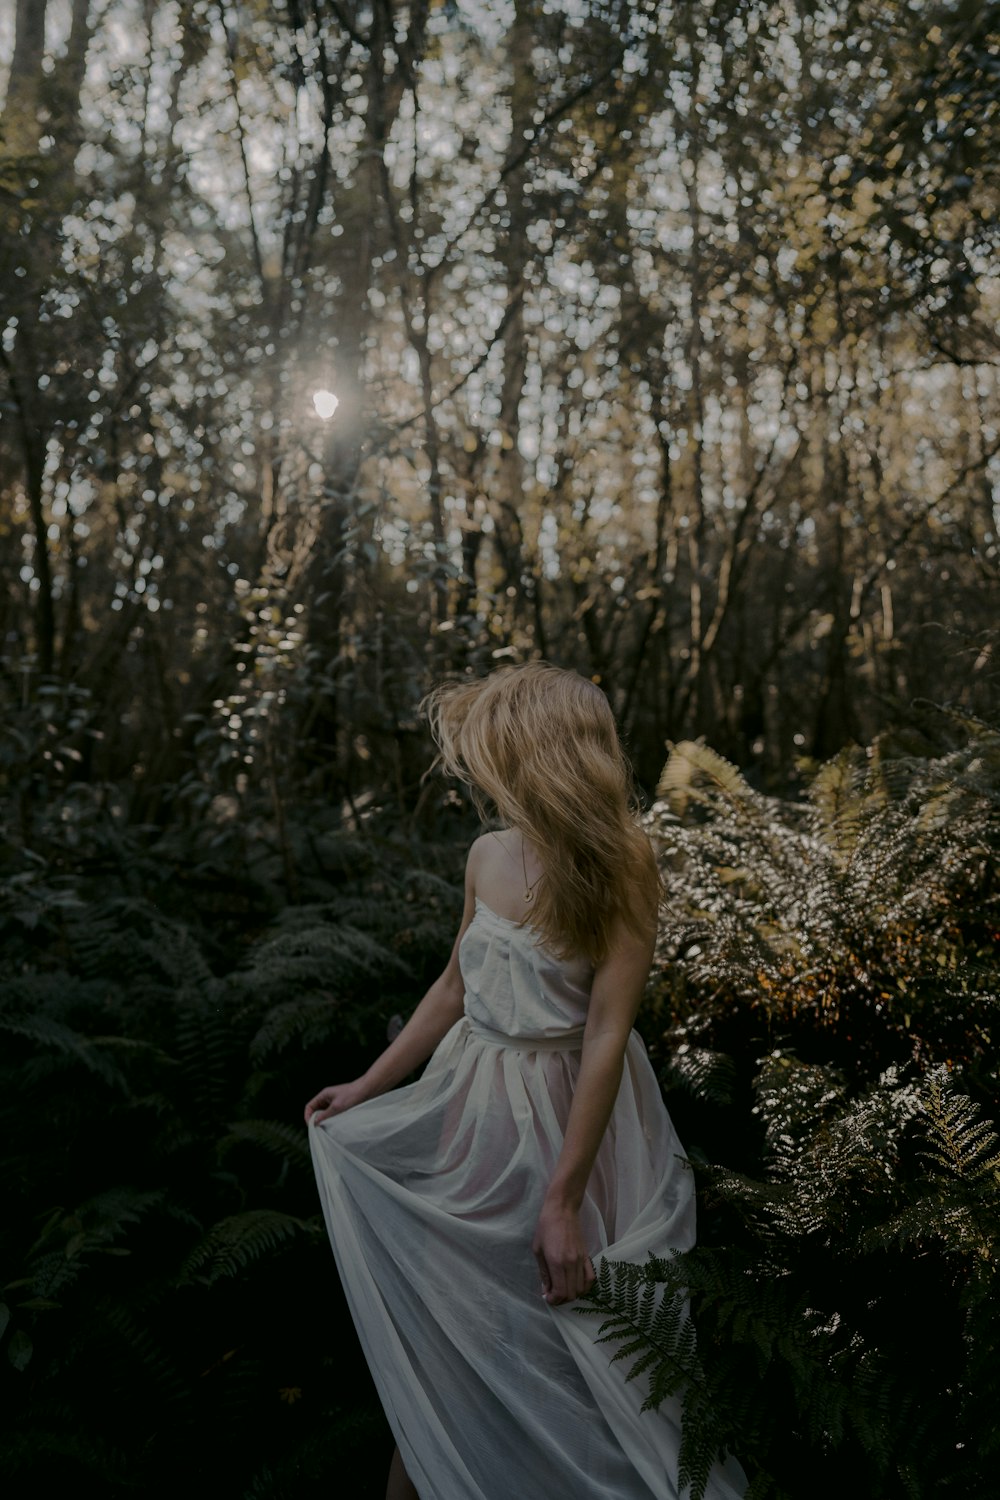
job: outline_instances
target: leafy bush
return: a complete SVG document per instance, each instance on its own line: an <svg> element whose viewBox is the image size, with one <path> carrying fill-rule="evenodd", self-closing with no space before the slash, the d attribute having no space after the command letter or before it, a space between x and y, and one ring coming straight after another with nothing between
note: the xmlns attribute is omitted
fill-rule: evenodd
<svg viewBox="0 0 1000 1500"><path fill-rule="evenodd" d="M451 945L462 892L421 868L404 842L373 849L374 837L351 875L309 877L322 899L269 916L269 894L249 880L245 888L259 927L238 934L226 901L179 913L179 892L163 892L152 844L121 890L105 868L93 894L92 865L74 873L67 859L10 860L0 891L0 923L9 959L0 1005L4 1212L0 1241L3 1431L0 1435L0 1469L11 1497L87 1477L117 1491L173 1496L178 1485L265 1500L329 1479L331 1461L357 1496L382 1495L388 1433L344 1304L322 1222L301 1115L303 1101L324 1083L355 1074L378 1047L396 1013L410 1009Z"/></svg>
<svg viewBox="0 0 1000 1500"><path fill-rule="evenodd" d="M605 1267L588 1310L604 1315L603 1333L650 1383L650 1405L678 1392L686 1398L682 1468L700 1495L711 1458L720 1446L738 1453L752 1476L752 1500L863 1494L873 1500L990 1493L1000 1444L994 1416L1000 1393L1000 1321L995 1294L1000 1228L1000 1141L989 1120L1000 1104L993 1030L1000 993L996 872L1000 734L974 721L944 715L937 750L920 755L887 736L867 750L848 750L815 771L801 804L762 797L726 762L702 745L685 742L672 750L648 821L663 856L668 912L646 1018L674 1113L699 1175L702 1204L701 1243L671 1262Z"/></svg>

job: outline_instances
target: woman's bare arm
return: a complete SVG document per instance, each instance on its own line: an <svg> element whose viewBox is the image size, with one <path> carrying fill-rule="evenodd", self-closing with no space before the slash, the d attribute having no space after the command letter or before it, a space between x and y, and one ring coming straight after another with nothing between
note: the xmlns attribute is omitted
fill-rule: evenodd
<svg viewBox="0 0 1000 1500"><path fill-rule="evenodd" d="M565 1131L563 1145L544 1199L532 1247L541 1271L544 1299L554 1305L571 1300L587 1290L595 1278L583 1240L579 1212L593 1165L610 1118L621 1081L625 1049L650 970L655 942L655 925L651 919L647 935L639 938L620 923L611 951L595 973L583 1042L581 1063Z"/></svg>

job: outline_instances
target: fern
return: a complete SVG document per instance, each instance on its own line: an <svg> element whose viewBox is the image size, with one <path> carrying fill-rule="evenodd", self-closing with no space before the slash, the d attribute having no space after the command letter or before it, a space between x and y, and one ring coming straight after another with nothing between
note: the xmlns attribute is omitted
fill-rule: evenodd
<svg viewBox="0 0 1000 1500"><path fill-rule="evenodd" d="M931 1416L908 1406L886 1354L860 1345L839 1317L813 1307L794 1276L735 1254L700 1248L667 1262L653 1260L647 1266L616 1266L612 1276L600 1279L590 1295L603 1317L602 1335L621 1344L620 1355L632 1359L632 1371L649 1379L651 1406L675 1394L682 1400L682 1481L691 1484L693 1497L703 1494L711 1465L725 1450L768 1450L779 1444L793 1454L797 1445L817 1456L862 1440L871 1473L886 1477L905 1456L910 1439L919 1440ZM779 1486L763 1467L750 1493L771 1493ZM697 1351L691 1321L683 1304L690 1297L698 1330ZM898 1426L902 1411L909 1411L909 1431L904 1435ZM673 1311L668 1319L661 1310L669 1298Z"/></svg>
<svg viewBox="0 0 1000 1500"><path fill-rule="evenodd" d="M101 1310L107 1332L106 1347L109 1358L103 1369L114 1359L119 1380L132 1386L137 1376L155 1393L156 1407L165 1407L172 1427L189 1423L194 1417L191 1386L162 1343L120 1303L116 1302Z"/></svg>
<svg viewBox="0 0 1000 1500"><path fill-rule="evenodd" d="M256 1146L275 1158L284 1166L290 1166L294 1168L311 1167L311 1155L306 1132L303 1128L290 1126L281 1122L265 1120L246 1120L233 1125L228 1133L221 1139L216 1148L219 1159L224 1160L231 1151L240 1144L248 1143Z"/></svg>
<svg viewBox="0 0 1000 1500"><path fill-rule="evenodd" d="M250 1056L255 1064L262 1064L295 1046L302 1050L313 1050L348 1031L357 1030L359 1020L353 1008L349 1009L324 991L307 999L297 998L272 1007L250 1044Z"/></svg>
<svg viewBox="0 0 1000 1500"><path fill-rule="evenodd" d="M30 1287L33 1299L62 1299L85 1273L93 1269L96 1257L107 1254L126 1253L117 1249L118 1242L150 1213L160 1211L166 1198L162 1190L140 1190L126 1185L102 1192L71 1210L55 1209L49 1214L40 1234L27 1253L22 1285Z"/></svg>
<svg viewBox="0 0 1000 1500"><path fill-rule="evenodd" d="M926 1189L870 1235L880 1245L939 1244L947 1253L968 1258L971 1284L981 1282L990 1290L1000 1259L1000 1138L991 1123L983 1119L978 1105L954 1088L945 1070L937 1070L925 1080L920 1093L920 1120L924 1129L923 1157L932 1166Z"/></svg>
<svg viewBox="0 0 1000 1500"><path fill-rule="evenodd" d="M405 966L397 955L366 933L345 924L312 925L275 936L255 951L253 965L240 974L240 981L247 994L270 996L307 987L327 988L391 973L405 973Z"/></svg>
<svg viewBox="0 0 1000 1500"><path fill-rule="evenodd" d="M176 1047L189 1092L186 1104L201 1127L207 1130L212 1129L228 1112L235 1090L233 1066L234 1018L224 999L224 990L214 982L206 994L191 998L178 1008L176 1023Z"/></svg>
<svg viewBox="0 0 1000 1500"><path fill-rule="evenodd" d="M191 930L182 924L168 921L153 904L133 897L116 897L88 906L85 913L68 921L65 934L80 970L89 978L111 977L118 983L127 985L134 1000L154 1003L185 986L196 992L213 978Z"/></svg>
<svg viewBox="0 0 1000 1500"><path fill-rule="evenodd" d="M683 741L669 747L670 753L656 788L657 796L666 797L674 814L682 817L692 799L710 805L700 785L706 778L722 794L732 799L735 805L744 805L753 798L748 784L735 766L701 741Z"/></svg>
<svg viewBox="0 0 1000 1500"><path fill-rule="evenodd" d="M49 1482L54 1468L113 1487L120 1487L124 1479L125 1464L120 1449L104 1441L92 1431L72 1432L67 1430L65 1413L61 1424L46 1423L41 1413L33 1421L23 1424L10 1424L0 1435L0 1468L7 1484L25 1482L24 1490L5 1490L12 1500L38 1495Z"/></svg>
<svg viewBox="0 0 1000 1500"><path fill-rule="evenodd" d="M221 1279L237 1277L258 1261L302 1236L313 1237L318 1234L318 1222L304 1220L273 1209L253 1209L220 1220L187 1257L180 1276L180 1283L210 1286Z"/></svg>
<svg viewBox="0 0 1000 1500"><path fill-rule="evenodd" d="M663 790L683 788L682 807L696 797L700 819L687 823L655 804L647 821L661 845L667 891L667 922L660 950L665 971L721 1004L744 1004L764 1010L773 1028L813 1019L874 1049L876 1064L898 1060L909 1050L916 1016L933 1011L936 1036L922 1023L919 1042L937 1058L955 1057L955 1032L961 1030L963 1059L987 1049L989 1018L998 990L994 933L1000 920L1000 900L989 879L1000 836L995 807L963 771L991 763L979 744L926 763L847 751L814 775L806 804L795 805L762 796L702 745L675 746L664 770ZM957 910L968 938L957 931ZM948 1024L949 1008L962 1024Z"/></svg>
<svg viewBox="0 0 1000 1500"><path fill-rule="evenodd" d="M630 1361L625 1378L630 1381L646 1376L649 1389L641 1410L658 1407L672 1397L682 1397L687 1410L678 1457L678 1477L681 1490L689 1486L692 1500L702 1500L712 1467L721 1446L711 1425L711 1399L697 1355L695 1335L686 1300L685 1289L671 1264L655 1260L645 1267L604 1260L598 1266L596 1283L576 1310L603 1317L595 1341L619 1345L612 1359Z"/></svg>
<svg viewBox="0 0 1000 1500"><path fill-rule="evenodd" d="M867 767L863 756L855 747L847 747L834 758L819 768L808 787L808 797L815 814L812 824L841 868L847 864L855 848L865 819L873 810L873 801L866 796Z"/></svg>
<svg viewBox="0 0 1000 1500"><path fill-rule="evenodd" d="M169 1433L180 1422L193 1425L185 1443L212 1454L219 1429L240 1449L240 1473L211 1460L205 1482L239 1493L262 1459L293 1449L303 1429L330 1462L324 1400L339 1393L376 1434L383 1420L353 1357L325 1361L309 1333L321 1314L333 1347L354 1349L342 1296L319 1243L322 1234L303 1130L292 1123L311 1088L301 1043L368 1045L391 1011L410 1009L429 957L449 940L456 893L451 884L409 869L410 847L366 853L308 906L267 919L252 879L213 856L199 877L189 838L174 826L163 842L157 830L126 831L83 874L64 861L57 878L38 860L26 881L0 883L0 923L11 960L0 992L0 1117L7 1210L0 1235L11 1320L2 1348L8 1427L29 1436L14 1455L13 1437L0 1448L0 1466L33 1492L83 1476L152 1494L176 1487ZM282 1295L258 1306L260 1278L281 1277ZM285 1411L279 1392L300 1386L309 1399ZM120 875L130 893L114 894Z"/></svg>
<svg viewBox="0 0 1000 1500"><path fill-rule="evenodd" d="M777 1050L764 1060L755 1083L757 1106L765 1125L765 1151L775 1177L788 1179L794 1177L803 1153L812 1150L817 1132L843 1098L845 1082L837 1070L803 1063L792 1054Z"/></svg>
<svg viewBox="0 0 1000 1500"><path fill-rule="evenodd" d="M1000 1140L991 1123L982 1119L979 1107L966 1095L960 1094L951 1086L946 1070L936 1070L927 1080L925 1096L929 1130L928 1156L946 1173L970 1184L984 1184L996 1193L1000 1185Z"/></svg>
<svg viewBox="0 0 1000 1500"><path fill-rule="evenodd" d="M760 1439L760 1405L752 1393L769 1389L772 1402L779 1387L777 1368L797 1373L800 1414L813 1441L824 1441L843 1421L847 1398L838 1379L817 1379L816 1356L811 1344L815 1319L801 1303L791 1304L787 1290L772 1277L765 1281L745 1263L728 1266L722 1258L699 1250L665 1260L653 1257L643 1266L603 1262L596 1283L577 1311L603 1317L597 1340L619 1343L615 1358L631 1360L627 1378L645 1377L649 1387L644 1410L676 1397L683 1405L678 1481L697 1500L705 1493L712 1465L734 1447L734 1436ZM698 1336L691 1316L689 1298L699 1302ZM710 1357L703 1359L698 1351L712 1332ZM771 1492L762 1475L756 1493ZM759 1295L753 1303L747 1302L750 1287ZM768 1408L767 1422L774 1422L773 1406ZM720 1339L735 1353L724 1354ZM750 1364L746 1351L755 1351Z"/></svg>
<svg viewBox="0 0 1000 1500"><path fill-rule="evenodd" d="M62 1022L44 1013L22 1016L0 1015L0 1032L32 1044L37 1050L36 1056L22 1066L22 1080L33 1084L64 1071L67 1063L76 1063L114 1090L125 1091L126 1085L124 1075L111 1055L117 1045L127 1045L127 1039L86 1037Z"/></svg>
<svg viewBox="0 0 1000 1500"><path fill-rule="evenodd" d="M697 1098L722 1106L731 1104L738 1074L735 1063L728 1054L693 1045L687 1041L682 1041L671 1051L661 1079L666 1087L683 1086Z"/></svg>

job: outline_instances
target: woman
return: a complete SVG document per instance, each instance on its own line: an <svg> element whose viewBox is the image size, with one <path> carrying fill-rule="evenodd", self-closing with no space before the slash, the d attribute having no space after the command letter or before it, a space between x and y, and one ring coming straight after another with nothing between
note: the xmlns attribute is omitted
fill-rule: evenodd
<svg viewBox="0 0 1000 1500"><path fill-rule="evenodd" d="M580 1316L570 1304L594 1282L596 1257L637 1261L694 1243L694 1188L642 1043L632 1028L653 955L660 882L651 849L630 810L630 774L605 697L591 681L541 662L435 690L425 702L444 769L470 785L481 811L491 802L505 827L475 840L466 864L464 913L451 958L402 1031L361 1078L322 1089L304 1109L324 1211L348 1302L396 1441L386 1500L672 1500L677 1495L678 1403L642 1414L643 1380L627 1383L608 1346L595 1343L599 1319ZM709 1500L730 1500L743 1492L743 1473L731 1463L713 1472ZM388 1093L430 1057L420 1081Z"/></svg>

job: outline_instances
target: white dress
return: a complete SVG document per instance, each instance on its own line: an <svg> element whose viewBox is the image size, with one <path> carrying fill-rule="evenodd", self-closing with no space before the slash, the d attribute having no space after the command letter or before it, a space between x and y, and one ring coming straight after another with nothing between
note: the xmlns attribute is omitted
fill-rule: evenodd
<svg viewBox="0 0 1000 1500"><path fill-rule="evenodd" d="M423 1500L675 1500L680 1409L675 1400L642 1414L646 1380L625 1381L625 1366L611 1363L615 1345L594 1342L601 1319L545 1302L531 1243L546 1187L558 1158L578 1068L593 970L582 960L561 960L544 947L533 930L501 917L479 900L460 947L466 1013L442 1039L419 1081L354 1107L308 1131L326 1222L357 1331L408 1473ZM592 1257L636 1261L694 1244L694 1187L643 1045L634 1031L627 1045L622 1083L580 1213L585 1242ZM705 1500L736 1500L746 1483L733 1461L714 1469Z"/></svg>

